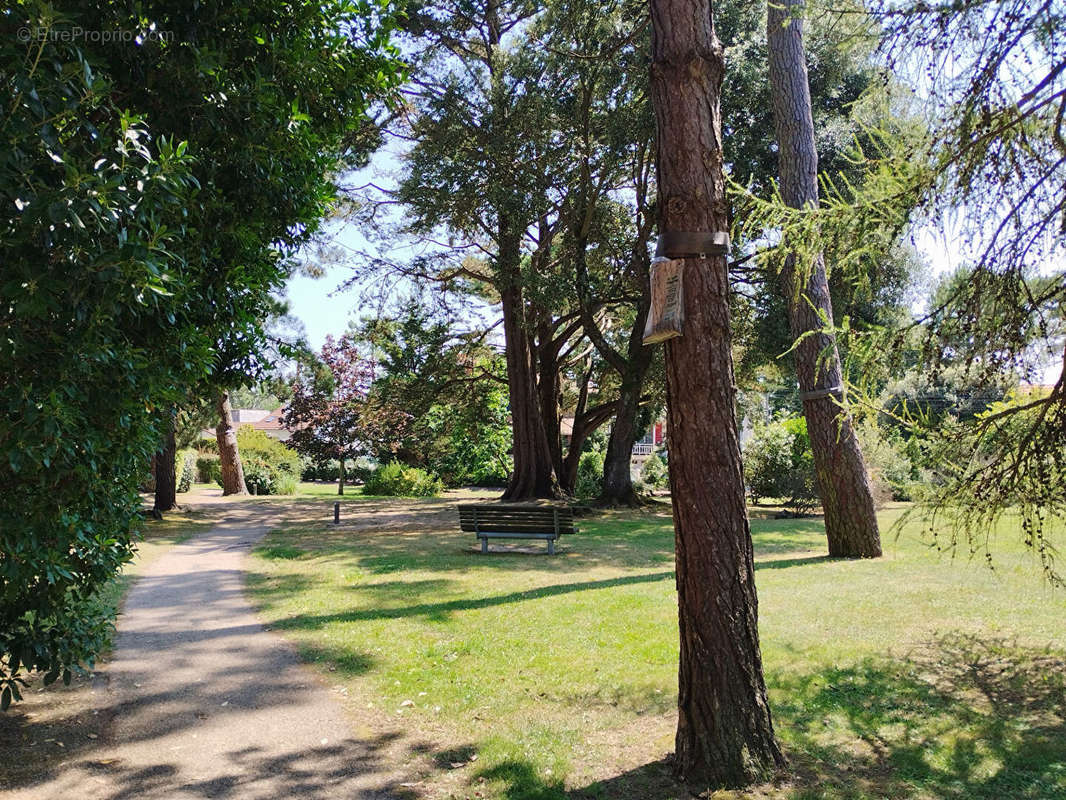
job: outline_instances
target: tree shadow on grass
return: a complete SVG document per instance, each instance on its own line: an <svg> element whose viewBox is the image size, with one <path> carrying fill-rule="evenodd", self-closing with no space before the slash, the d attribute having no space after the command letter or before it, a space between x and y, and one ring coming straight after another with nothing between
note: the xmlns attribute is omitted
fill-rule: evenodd
<svg viewBox="0 0 1066 800"><path fill-rule="evenodd" d="M1066 798L1066 662L1063 653L1019 647L1006 640L950 633L900 660L869 659L857 665L804 676L776 676L771 682L779 699L774 709L794 756L796 771L809 782L834 789L831 797L848 797L867 784L877 786L876 796L907 797L918 787L936 798Z"/></svg>
<svg viewBox="0 0 1066 800"><path fill-rule="evenodd" d="M803 555L798 557L758 560L755 561L755 571L792 568L822 564L833 561L849 561L849 559L837 559L824 555Z"/></svg>
<svg viewBox="0 0 1066 800"><path fill-rule="evenodd" d="M767 784L745 792L720 791L710 796L723 800L753 797L787 800L849 800L861 798L942 798L946 800L1059 800L1066 797L1066 663L1062 652L1020 647L1006 640L951 633L904 657L869 659L854 665L799 675L781 673L769 676L775 722L791 763L780 784ZM471 775L471 781L487 780L508 800L667 800L691 797L707 787L687 787L673 780L670 759L658 760L580 787L568 787L530 761L512 759L485 765Z"/></svg>
<svg viewBox="0 0 1066 800"><path fill-rule="evenodd" d="M577 592L673 579L673 571L656 573L635 575L602 580L552 585L516 592L479 598L466 598L434 603L421 603L389 608L376 607L319 615L297 615L273 623L276 629L313 629L337 622L395 619L420 616L432 621L446 619L453 613L516 603ZM403 582L391 582L384 585L386 596L394 596L406 586L410 585ZM373 594L379 588L376 583L351 588Z"/></svg>
<svg viewBox="0 0 1066 800"><path fill-rule="evenodd" d="M467 573L478 569L504 573L534 571L564 575L599 567L642 569L672 565L674 558L674 536L671 518L647 515L630 519L618 515L582 522L578 533L561 537L557 555L549 556L540 541L535 552L500 551L481 555L475 535L458 531L453 508L415 506L405 509L403 514L380 517L369 507L339 527L320 525L277 528L257 551L257 556L272 560L309 558L324 554L340 554L350 557L359 570L376 575L414 571ZM754 553L759 560L786 553L825 556L824 528L819 520L789 520L753 527Z"/></svg>
<svg viewBox="0 0 1066 800"><path fill-rule="evenodd" d="M346 588L350 591L364 594L373 600L369 607L326 614L299 614L275 621L273 625L276 629L313 630L336 622L355 622L422 617L430 621L446 621L453 613L476 610L580 592L673 580L675 573L671 570L598 580L555 584L503 594L435 602L411 602L427 595L439 594L454 582L444 579L402 580L353 585ZM278 594L285 598L304 591L309 580L302 576L270 576L259 573L249 573L249 582L253 587L272 582L271 596ZM829 560L826 556L804 556L795 558L756 561L756 570L781 569L819 564Z"/></svg>

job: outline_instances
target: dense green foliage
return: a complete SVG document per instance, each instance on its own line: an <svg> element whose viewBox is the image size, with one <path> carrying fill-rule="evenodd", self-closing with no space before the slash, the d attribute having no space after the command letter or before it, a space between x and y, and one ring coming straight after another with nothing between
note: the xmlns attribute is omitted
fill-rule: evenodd
<svg viewBox="0 0 1066 800"><path fill-rule="evenodd" d="M818 504L818 489L812 453L806 427L806 420L802 417L787 417L757 426L752 437L743 447L744 471L747 488L753 502L770 498L780 501L788 508L798 513L809 511Z"/></svg>
<svg viewBox="0 0 1066 800"><path fill-rule="evenodd" d="M641 480L645 486L651 489L662 489L668 487L669 479L667 465L658 453L652 453L645 461L642 467L641 474Z"/></svg>
<svg viewBox="0 0 1066 800"><path fill-rule="evenodd" d="M198 456L196 460L196 482L201 483L219 483L221 486L221 473L220 460L218 454L204 453Z"/></svg>
<svg viewBox="0 0 1066 800"><path fill-rule="evenodd" d="M3 244L0 302L0 405L0 482L6 494L0 508L0 683L4 708L17 693L15 678L22 670L44 669L51 678L95 654L108 638L110 621L100 611L96 593L130 557L140 498L136 491L159 438L157 408L174 397L173 378L207 358L203 342L180 340L174 323L185 314L190 298L173 252L181 204L194 190L188 154L162 137L151 139L144 121L111 105L109 82L78 47L58 40L22 44L9 34L0 40L0 84L11 99L0 127L0 238ZM4 20L40 25L39 7L21 7Z"/></svg>
<svg viewBox="0 0 1066 800"><path fill-rule="evenodd" d="M51 678L91 659L107 641L111 621L96 596L131 556L140 502L136 489L185 391L223 369L248 369L262 342L262 320L288 270L283 257L309 235L334 194L329 172L360 147L369 102L388 85L392 73L376 6L294 1L274 4L119 2L86 8L82 3L23 0L0 11L0 84L5 101L0 117L0 267L0 480L6 495L0 511L0 704L15 698L20 672L41 669ZM78 29L139 33L118 40L77 34Z"/></svg>
<svg viewBox="0 0 1066 800"><path fill-rule="evenodd" d="M484 333L465 331L461 321L430 309L425 298L415 295L401 302L397 311L361 321L353 337L375 355L374 380L368 392L367 405L370 409L401 408L403 417L389 416L397 424L383 428L384 437L370 437L370 454L382 462L394 460L433 471L449 486L472 485L505 485L511 469L507 387L504 380L502 358L484 342Z"/></svg>
<svg viewBox="0 0 1066 800"><path fill-rule="evenodd" d="M196 476L198 453L192 449L183 449L176 452L175 464L176 486L177 492L182 493L189 491Z"/></svg>
<svg viewBox="0 0 1066 800"><path fill-rule="evenodd" d="M893 430L880 429L870 421L856 427L875 494L875 499L883 501L888 499L906 501L918 499L922 492L922 488L930 479L930 471L922 467L928 460L917 437L905 438Z"/></svg>
<svg viewBox="0 0 1066 800"><path fill-rule="evenodd" d="M363 488L364 494L373 495L411 497L435 497L444 491L444 486L440 479L420 468L408 466L396 461L392 461L379 467L367 477Z"/></svg>
<svg viewBox="0 0 1066 800"><path fill-rule="evenodd" d="M440 433L436 455L427 463L449 487L470 486L505 487L511 470L510 433L506 388L492 380L482 383L479 389L469 388L452 402L433 404L425 418L426 425Z"/></svg>
<svg viewBox="0 0 1066 800"><path fill-rule="evenodd" d="M574 492L577 497L586 499L597 497L602 488L604 467L604 451L596 449L589 449L581 454L578 465L578 469Z"/></svg>
<svg viewBox="0 0 1066 800"><path fill-rule="evenodd" d="M301 460L299 455L286 445L249 425L241 425L237 431L237 442L249 490L254 494L294 494L301 475ZM217 471L217 461L211 461L213 473ZM214 479L222 486L220 472Z"/></svg>

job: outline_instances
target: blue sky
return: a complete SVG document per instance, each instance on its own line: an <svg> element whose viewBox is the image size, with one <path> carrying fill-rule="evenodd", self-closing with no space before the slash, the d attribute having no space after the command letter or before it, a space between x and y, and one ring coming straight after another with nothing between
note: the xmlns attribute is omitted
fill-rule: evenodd
<svg viewBox="0 0 1066 800"><path fill-rule="evenodd" d="M348 276L348 269L342 265L327 269L326 275L317 279L299 275L290 279L287 290L293 315L302 321L309 340L314 348L320 348L327 335L340 336L348 328L348 321L372 310L363 311L358 307L359 299L357 291L335 293L337 288ZM934 275L954 269L962 263L964 255L951 246L952 237L927 229L915 236L914 245L927 260ZM337 238L340 244L357 251L373 249L354 224L345 224L338 231Z"/></svg>

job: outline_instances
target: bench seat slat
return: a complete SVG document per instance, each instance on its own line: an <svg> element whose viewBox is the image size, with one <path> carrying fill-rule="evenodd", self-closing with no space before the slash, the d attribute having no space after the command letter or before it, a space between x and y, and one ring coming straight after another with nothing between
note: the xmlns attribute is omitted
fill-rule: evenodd
<svg viewBox="0 0 1066 800"><path fill-rule="evenodd" d="M460 521L472 524L476 522L480 524L493 523L508 525L512 524L523 525L549 525L554 528L555 522L552 518L545 519L530 519L500 518L485 516L480 516L476 518L467 518ZM559 519L559 525L573 526L573 521Z"/></svg>
<svg viewBox="0 0 1066 800"><path fill-rule="evenodd" d="M549 527L545 526L510 526L494 525L490 523L476 525L461 526L461 530L465 532L481 532L506 533L510 532L519 533L550 533L555 536L555 531ZM574 529L559 527L558 535L570 535L575 533Z"/></svg>
<svg viewBox="0 0 1066 800"><path fill-rule="evenodd" d="M532 511L543 511L550 514L554 511L559 511L560 514L569 513L573 510L568 506L537 506L533 505L525 506L515 505L515 503L491 502L483 506L478 503L468 503L462 503L458 506L459 511L465 511L469 509L474 509L490 511L517 511L521 513L526 513Z"/></svg>
<svg viewBox="0 0 1066 800"><path fill-rule="evenodd" d="M557 515L549 514L534 514L522 515L510 513L500 514L489 512L473 512L461 514L460 519L485 519L534 520L538 521L547 520L554 520ZM561 514L557 517L562 521L572 521L574 516Z"/></svg>
<svg viewBox="0 0 1066 800"><path fill-rule="evenodd" d="M550 516L546 519L519 519L512 517L501 518L497 516L479 516L477 518L471 517L464 517L460 522L473 524L477 523L484 525L487 523L492 523L500 525L549 525L555 528L555 521ZM560 519L559 524L571 526L575 524L571 519Z"/></svg>
<svg viewBox="0 0 1066 800"><path fill-rule="evenodd" d="M524 532L502 532L482 531L477 533L477 538L511 538L524 539L528 538L543 539L551 539L556 537L553 533L544 533L540 532L536 533Z"/></svg>

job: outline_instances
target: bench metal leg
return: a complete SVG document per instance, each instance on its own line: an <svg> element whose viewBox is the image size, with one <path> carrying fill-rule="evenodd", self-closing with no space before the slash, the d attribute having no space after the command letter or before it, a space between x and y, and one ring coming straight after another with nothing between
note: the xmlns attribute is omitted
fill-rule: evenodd
<svg viewBox="0 0 1066 800"><path fill-rule="evenodd" d="M488 552L488 537L481 537L481 552L487 554Z"/></svg>
<svg viewBox="0 0 1066 800"><path fill-rule="evenodd" d="M555 555L555 543L554 539L547 539L548 550L548 554Z"/></svg>

